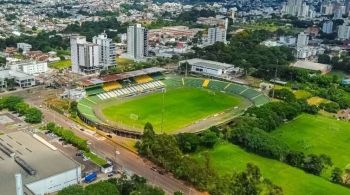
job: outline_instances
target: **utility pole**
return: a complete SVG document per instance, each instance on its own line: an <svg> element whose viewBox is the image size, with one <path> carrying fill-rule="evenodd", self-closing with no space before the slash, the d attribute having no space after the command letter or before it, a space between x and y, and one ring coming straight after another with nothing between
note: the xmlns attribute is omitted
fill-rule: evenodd
<svg viewBox="0 0 350 195"><path fill-rule="evenodd" d="M163 129L164 117L164 110L165 96L166 89L164 88L163 87L162 94L163 92L162 97L162 114L161 129L162 134L163 133Z"/></svg>

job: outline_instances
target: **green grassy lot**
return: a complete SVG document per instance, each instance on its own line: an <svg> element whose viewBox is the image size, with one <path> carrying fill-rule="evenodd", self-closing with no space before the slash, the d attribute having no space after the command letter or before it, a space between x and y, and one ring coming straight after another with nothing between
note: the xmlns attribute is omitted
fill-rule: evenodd
<svg viewBox="0 0 350 195"><path fill-rule="evenodd" d="M283 140L293 149L307 153L321 154L325 154L329 155L332 159L334 165L340 167L338 168L344 169L348 163L350 165L350 123L343 121L339 121L335 119L319 115L314 116L314 115L303 114L294 120L282 126L278 129L272 132L273 135L282 140Z"/></svg>
<svg viewBox="0 0 350 195"><path fill-rule="evenodd" d="M312 96L313 95L309 92L304 90L296 90L292 92L294 93L294 94L297 99L306 99Z"/></svg>
<svg viewBox="0 0 350 195"><path fill-rule="evenodd" d="M322 103L326 103L330 102L329 100L316 96L312 97L308 99L307 100L308 104L311 105L318 105Z"/></svg>
<svg viewBox="0 0 350 195"><path fill-rule="evenodd" d="M59 70L71 67L71 60L69 59L65 60L63 60L50 63L49 66L49 67L54 68Z"/></svg>
<svg viewBox="0 0 350 195"><path fill-rule="evenodd" d="M341 195L350 194L350 189L329 182L323 178L306 173L299 169L290 166L275 160L267 159L251 153L247 152L235 145L227 143L219 143L213 150L209 150L208 153L211 160L211 163L215 169L221 174L232 174L232 171L243 171L248 163L250 162L258 166L261 170L263 176L270 179L274 183L282 187L284 194L290 195L303 194L313 195L328 194L334 194ZM198 153L193 156L201 161L204 157L203 153Z"/></svg>
<svg viewBox="0 0 350 195"><path fill-rule="evenodd" d="M97 165L100 166L107 164L107 161L104 159L103 159L97 155L94 154L90 152L84 152L84 155L89 158L90 158L91 161Z"/></svg>
<svg viewBox="0 0 350 195"><path fill-rule="evenodd" d="M176 89L167 90L164 96L164 121L163 130L167 133L180 129L210 115L220 112L235 106L239 106L242 101L246 101L242 97L229 95L204 89L190 88L182 88ZM141 130L146 122L152 123L157 133L161 130L163 93L156 93L145 96L140 96L127 100L108 102L108 104L103 105L102 112L108 121L112 121L121 124L136 128Z"/></svg>

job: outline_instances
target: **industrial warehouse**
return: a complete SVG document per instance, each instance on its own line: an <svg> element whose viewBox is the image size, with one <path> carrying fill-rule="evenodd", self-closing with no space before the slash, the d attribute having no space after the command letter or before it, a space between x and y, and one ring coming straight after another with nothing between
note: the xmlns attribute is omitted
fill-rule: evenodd
<svg viewBox="0 0 350 195"><path fill-rule="evenodd" d="M16 132L0 136L0 165L2 168L0 176L0 184L1 194L30 194L41 195L57 191L63 189L63 188L80 182L81 174L81 168L79 164L65 156L61 153L53 146L40 137L35 134L32 136L23 132Z"/></svg>

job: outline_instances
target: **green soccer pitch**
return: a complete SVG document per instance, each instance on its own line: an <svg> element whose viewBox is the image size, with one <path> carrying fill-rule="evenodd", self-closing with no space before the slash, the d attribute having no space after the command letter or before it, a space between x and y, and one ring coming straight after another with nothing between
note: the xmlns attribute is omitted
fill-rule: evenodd
<svg viewBox="0 0 350 195"><path fill-rule="evenodd" d="M138 96L131 98L115 100L102 103L99 107L103 120L118 125L125 126L142 131L145 123L150 122L157 133L171 133L197 122L202 119L224 111L233 110L236 106L240 108L249 104L247 100L240 96L236 95L230 95L219 92L215 92L207 89L192 88L188 88L167 89L165 92L160 92Z"/></svg>

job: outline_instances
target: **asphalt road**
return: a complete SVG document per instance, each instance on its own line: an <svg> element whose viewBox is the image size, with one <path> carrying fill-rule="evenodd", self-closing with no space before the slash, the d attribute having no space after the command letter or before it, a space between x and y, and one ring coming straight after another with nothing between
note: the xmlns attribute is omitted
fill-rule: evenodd
<svg viewBox="0 0 350 195"><path fill-rule="evenodd" d="M187 195L192 195L201 194L201 193L185 184L181 181L175 178L170 174L160 174L151 168L156 166L147 160L140 157L134 153L107 139L102 141L97 139L93 136L86 133L80 130L81 126L68 118L44 107L39 109L41 109L45 117L44 121L49 121L54 122L64 127L69 128L75 133L79 136L88 140L90 144L91 150L104 157L111 159L115 159L116 163L122 166L123 169L141 176L146 178L150 184L161 187L165 192L169 194L173 194L174 192L179 191ZM35 92L21 94L27 101L29 103L39 108L43 105L43 101L48 91L44 90Z"/></svg>

